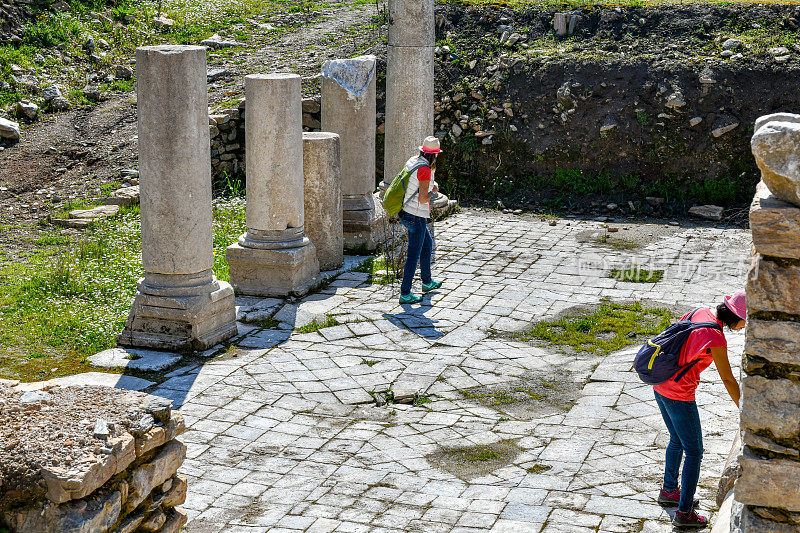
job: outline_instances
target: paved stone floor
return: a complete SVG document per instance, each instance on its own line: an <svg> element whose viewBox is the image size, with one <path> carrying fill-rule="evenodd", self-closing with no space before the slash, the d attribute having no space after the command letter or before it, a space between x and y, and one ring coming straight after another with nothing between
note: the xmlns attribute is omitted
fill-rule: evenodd
<svg viewBox="0 0 800 533"><path fill-rule="evenodd" d="M399 306L391 287L366 284L366 274L344 273L323 291L281 309L280 318L297 326L331 313L342 324L303 334L287 330L258 329L242 324L236 352L174 373L154 393L175 399L187 421L188 458L181 472L189 477L188 532L277 532L504 531L508 532L669 531L669 515L654 502L660 482L667 435L649 387L640 383L630 367L635 346L605 357L566 354L512 340L504 333L583 304L637 299L689 307L716 304L722 295L743 287L750 244L749 232L741 230L623 224L614 236L637 235L645 244L633 251L596 242L606 225L595 221L559 220L554 224L536 218L467 210L438 224L435 278L444 280L444 290L426 297L422 306ZM738 415L711 365L697 393L706 441L699 493L705 510L711 510L716 484L738 424ZM577 394L565 408L539 401L490 405L469 393L538 382ZM499 443L508 452L497 467L469 474L441 467L442 450ZM653 284L630 284L609 278L610 268L646 264L666 270L663 281ZM430 403L376 405L370 392L389 389L399 401L417 394ZM239 299L241 313L280 307L280 301ZM737 376L743 340L741 333L727 333Z"/></svg>

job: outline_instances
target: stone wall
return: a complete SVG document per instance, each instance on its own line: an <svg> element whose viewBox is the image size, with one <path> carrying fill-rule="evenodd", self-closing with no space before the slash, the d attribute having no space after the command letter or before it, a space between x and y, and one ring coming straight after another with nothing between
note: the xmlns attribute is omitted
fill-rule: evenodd
<svg viewBox="0 0 800 533"><path fill-rule="evenodd" d="M187 478L176 474L186 455L186 446L175 438L186 429L181 415L171 411L171 401L139 393L101 387L58 387L32 391L25 384L12 387L0 383L0 440L5 444L0 455L0 531L5 527L12 533L53 533L67 531L130 533L178 533L186 522L186 514L176 507L186 500Z"/></svg>
<svg viewBox="0 0 800 533"><path fill-rule="evenodd" d="M735 501L731 531L777 533L800 532L800 206L796 193L786 196L779 184L800 181L796 160L800 145L800 127L788 121L800 119L800 115L765 117L757 121L752 146L764 180L758 186L750 211L754 250L747 286L748 319L742 381L741 426L744 449L739 459L741 473L734 490ZM793 203L779 199L773 192Z"/></svg>

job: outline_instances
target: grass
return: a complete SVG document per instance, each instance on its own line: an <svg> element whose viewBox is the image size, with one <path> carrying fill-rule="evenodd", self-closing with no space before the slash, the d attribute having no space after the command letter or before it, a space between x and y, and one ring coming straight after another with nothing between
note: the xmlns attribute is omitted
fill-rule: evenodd
<svg viewBox="0 0 800 533"><path fill-rule="evenodd" d="M649 270L638 267L631 267L633 268L621 269L612 269L610 277L624 282L641 283L656 283L662 280L664 274L664 270Z"/></svg>
<svg viewBox="0 0 800 533"><path fill-rule="evenodd" d="M553 468L550 465L536 464L532 466L527 468L526 471L529 473L535 474L539 474L547 471Z"/></svg>
<svg viewBox="0 0 800 533"><path fill-rule="evenodd" d="M336 318L330 315L326 315L323 320L319 321L315 318L312 322L295 330L299 333L310 333L315 332L322 329L339 325L339 323Z"/></svg>
<svg viewBox="0 0 800 533"><path fill-rule="evenodd" d="M639 301L632 304L619 304L603 301L597 309L584 311L574 315L566 316L557 320L538 323L528 330L515 334L515 338L525 341L539 341L555 346L572 349L577 352L585 352L603 355L619 350L637 342L636 338L653 336L668 326L673 318L673 313L665 308L646 308Z"/></svg>
<svg viewBox="0 0 800 533"><path fill-rule="evenodd" d="M518 402L531 400L546 401L549 396L536 391L533 387L519 386L487 391L480 389L467 389L459 391L462 396L466 399L474 399L485 405L490 406L510 405Z"/></svg>
<svg viewBox="0 0 800 533"><path fill-rule="evenodd" d="M272 317L266 317L247 322L250 324L260 327L260 328L273 329L277 328L279 323Z"/></svg>
<svg viewBox="0 0 800 533"><path fill-rule="evenodd" d="M362 364L364 364L370 367L371 367L379 363L381 361L377 360L374 360L362 359Z"/></svg>
<svg viewBox="0 0 800 533"><path fill-rule="evenodd" d="M30 381L48 379L90 370L87 357L97 352L114 346L128 315L138 279L142 276L140 215L137 207L123 208L115 219L99 222L76 237L48 233L36 242L39 248L24 261L11 262L0 267L0 377ZM216 204L214 211L214 271L220 279L227 275L227 264L224 259L224 249L243 231L244 207L242 203L228 201Z"/></svg>
<svg viewBox="0 0 800 533"><path fill-rule="evenodd" d="M621 238L613 238L607 233L596 238L596 242L599 244L609 246L618 250L629 250L638 248L640 245L638 242Z"/></svg>

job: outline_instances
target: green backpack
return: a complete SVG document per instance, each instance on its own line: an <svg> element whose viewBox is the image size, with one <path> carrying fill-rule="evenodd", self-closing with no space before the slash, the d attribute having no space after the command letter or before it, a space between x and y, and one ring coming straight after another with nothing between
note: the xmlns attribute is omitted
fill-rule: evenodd
<svg viewBox="0 0 800 533"><path fill-rule="evenodd" d="M427 161L417 164L409 170L404 167L402 171L395 177L385 192L382 202L384 208L389 216L394 216L398 214L404 206L404 201L407 190L408 182L411 175L420 168L428 165Z"/></svg>

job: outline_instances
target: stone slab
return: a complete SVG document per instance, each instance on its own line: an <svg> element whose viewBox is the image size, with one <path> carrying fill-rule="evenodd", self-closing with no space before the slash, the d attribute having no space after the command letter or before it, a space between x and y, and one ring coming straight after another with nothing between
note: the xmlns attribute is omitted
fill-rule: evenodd
<svg viewBox="0 0 800 533"><path fill-rule="evenodd" d="M769 321L758 319L751 319L747 322L745 352L748 354L764 358L768 361L775 363L787 364L800 366L800 323L784 321Z"/></svg>
<svg viewBox="0 0 800 533"><path fill-rule="evenodd" d="M786 313L792 315L800 315L800 265L789 262L777 262L769 259L760 254L756 254L753 258L747 280L747 300L748 312L773 312Z"/></svg>
<svg viewBox="0 0 800 533"><path fill-rule="evenodd" d="M769 256L796 259L800 259L800 208L776 197L770 191L762 180L756 188L756 193L750 208L750 224L754 246L759 253Z"/></svg>
<svg viewBox="0 0 800 533"><path fill-rule="evenodd" d="M176 353L132 348L112 348L89 357L89 360L93 365L110 368L125 368L134 370L153 371L159 371L164 370L180 362L182 356Z"/></svg>
<svg viewBox="0 0 800 533"><path fill-rule="evenodd" d="M747 376L742 380L741 427L756 433L760 431L769 430L777 439L800 439L800 384L786 379L768 379L761 376Z"/></svg>
<svg viewBox="0 0 800 533"><path fill-rule="evenodd" d="M779 508L797 512L800 508L800 462L779 459L765 460L746 453L740 460L742 471L741 477L737 480L735 488L736 500L747 505Z"/></svg>

